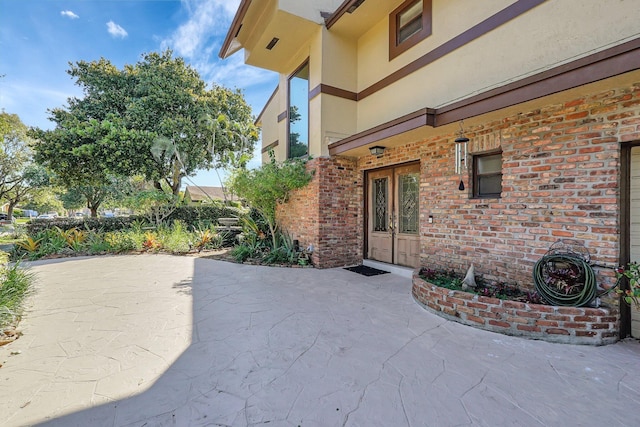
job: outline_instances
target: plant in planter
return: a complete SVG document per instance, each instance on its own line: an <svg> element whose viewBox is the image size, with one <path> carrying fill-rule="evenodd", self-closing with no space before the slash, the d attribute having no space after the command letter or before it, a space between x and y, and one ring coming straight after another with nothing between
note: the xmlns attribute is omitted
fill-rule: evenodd
<svg viewBox="0 0 640 427"><path fill-rule="evenodd" d="M539 304L545 304L544 302L536 292L524 291L516 285L508 284L504 283L490 284L485 283L481 280L477 280L477 284L475 288L470 287L465 289L463 286L463 279L459 277L452 271L447 272L435 270L428 268L422 268L418 275L424 280L436 286L443 288L471 293L486 297L530 303Z"/></svg>
<svg viewBox="0 0 640 427"><path fill-rule="evenodd" d="M616 292L621 295L626 303L630 305L633 304L638 309L640 309L640 265L636 262L632 262L627 265L627 269L621 266L616 271L616 276L619 281L624 277L628 278L629 288L625 290L618 289Z"/></svg>

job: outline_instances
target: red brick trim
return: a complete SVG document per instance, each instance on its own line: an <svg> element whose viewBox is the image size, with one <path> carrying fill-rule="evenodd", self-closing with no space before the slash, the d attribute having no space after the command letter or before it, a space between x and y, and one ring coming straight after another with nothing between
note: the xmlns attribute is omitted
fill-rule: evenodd
<svg viewBox="0 0 640 427"><path fill-rule="evenodd" d="M466 292L450 290L438 287L423 280L416 272L413 277L412 293L415 300L428 311L450 320L485 330L504 334L561 343L597 345L611 344L618 340L619 332L619 315L617 311L604 308L574 307L558 307L504 300L478 296Z"/></svg>

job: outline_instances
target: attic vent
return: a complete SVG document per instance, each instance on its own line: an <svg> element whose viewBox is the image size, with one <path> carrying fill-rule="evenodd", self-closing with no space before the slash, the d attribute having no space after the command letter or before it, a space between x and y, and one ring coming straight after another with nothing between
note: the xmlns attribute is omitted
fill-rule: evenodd
<svg viewBox="0 0 640 427"><path fill-rule="evenodd" d="M279 39L280 38L274 37L268 44L265 49L272 50L274 46L278 43Z"/></svg>

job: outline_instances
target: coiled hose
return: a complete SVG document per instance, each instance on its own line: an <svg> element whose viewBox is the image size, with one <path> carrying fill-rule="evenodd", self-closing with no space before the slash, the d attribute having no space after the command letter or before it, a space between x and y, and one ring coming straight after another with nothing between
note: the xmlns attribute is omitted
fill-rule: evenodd
<svg viewBox="0 0 640 427"><path fill-rule="evenodd" d="M578 307L586 305L596 297L596 279L594 271L586 260L579 256L568 254L549 254L544 256L535 263L533 272L535 289L542 298L549 304L559 306L574 306ZM556 284L567 280L575 282L575 292L569 292ZM575 271L570 268L575 266L579 271L579 276L573 275L567 273L565 280L562 275L562 271Z"/></svg>

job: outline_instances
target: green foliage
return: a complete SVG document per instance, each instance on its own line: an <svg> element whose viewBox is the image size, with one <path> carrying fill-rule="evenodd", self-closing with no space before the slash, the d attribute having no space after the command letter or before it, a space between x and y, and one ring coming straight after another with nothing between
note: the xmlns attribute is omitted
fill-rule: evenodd
<svg viewBox="0 0 640 427"><path fill-rule="evenodd" d="M424 280L436 286L447 289L472 293L482 296L508 300L512 300L537 304L544 304L539 295L535 292L522 291L516 284L512 285L504 283L487 284L478 279L476 280L477 284L477 288L471 288L463 289L463 279L456 274L453 270L449 271L434 270L429 268L422 268L418 275Z"/></svg>
<svg viewBox="0 0 640 427"><path fill-rule="evenodd" d="M23 170L29 163L31 156L29 145L30 141L27 135L27 128L21 121L17 115L0 111L0 199L3 199L22 179Z"/></svg>
<svg viewBox="0 0 640 427"><path fill-rule="evenodd" d="M0 328L3 328L16 321L21 314L23 301L30 291L30 287L34 280L34 275L29 271L22 268L18 262L11 266L7 265L5 255L2 255L0 262Z"/></svg>
<svg viewBox="0 0 640 427"><path fill-rule="evenodd" d="M233 192L246 201L262 215L269 226L270 231L273 241L273 247L277 247L276 236L276 209L278 205L287 201L291 191L304 187L312 180L312 174L306 170L306 161L299 159L290 160L280 163L276 162L272 150L270 153L271 161L256 169L248 169L239 168L234 171L229 181L228 186Z"/></svg>
<svg viewBox="0 0 640 427"><path fill-rule="evenodd" d="M38 239L33 239L32 237L28 237L23 241L21 241L16 243L17 247L21 248L30 253L34 253L38 251L39 249L42 238Z"/></svg>
<svg viewBox="0 0 640 427"><path fill-rule="evenodd" d="M195 233L195 241L194 248L199 252L205 249L218 249L222 247L225 240L224 235L211 230L207 228L203 230L197 230Z"/></svg>
<svg viewBox="0 0 640 427"><path fill-rule="evenodd" d="M170 221L169 216L178 207L179 197L161 191L155 190L145 190L137 192L127 199L127 205L135 209L138 214L143 215L147 222L156 227Z"/></svg>
<svg viewBox="0 0 640 427"><path fill-rule="evenodd" d="M192 235L187 230L183 222L176 219L170 227L160 227L158 231L158 236L160 243L160 247L171 253L186 253L190 251L192 247Z"/></svg>
<svg viewBox="0 0 640 427"><path fill-rule="evenodd" d="M172 213L166 217L167 221L173 221L178 220L182 221L191 229L196 229L200 227L206 227L217 224L219 218L230 218L235 217L242 218L247 214L245 209L225 205L222 203L219 202L200 206L179 206L174 209Z"/></svg>
<svg viewBox="0 0 640 427"><path fill-rule="evenodd" d="M42 221L48 223L48 227L43 227L25 239L16 244L12 257L16 259L26 256L30 259L37 259L48 256L59 255L117 253L133 251L161 251L178 254L222 247L227 242L225 233L218 233L213 225L190 229L184 221L176 220L170 225L164 224L151 230L145 226L145 222L139 219L121 218L108 218L94 219L88 218L79 220L69 219L62 221ZM91 225L101 225L107 226L91 229Z"/></svg>
<svg viewBox="0 0 640 427"><path fill-rule="evenodd" d="M640 265L636 262L630 262L626 268L620 266L616 271L616 275L619 280L626 278L628 282L628 288L624 290L617 290L617 293L620 294L625 302L630 305L634 305L636 309L640 309Z"/></svg>
<svg viewBox="0 0 640 427"><path fill-rule="evenodd" d="M237 262L243 263L250 258L254 258L259 252L254 248L245 244L240 245L236 246L232 249L231 253L234 258Z"/></svg>
<svg viewBox="0 0 640 427"><path fill-rule="evenodd" d="M70 98L69 106L51 110L51 120L57 124L54 130L36 130L31 134L39 141L35 148L38 161L55 171L67 186L83 185L98 186L110 175L123 176L142 175L160 189L163 182L172 194L177 195L183 178L194 174L197 170L230 164L232 159L245 159L251 156L258 134L250 110L241 93L217 86L208 89L196 71L181 58L174 58L170 49L160 53L147 53L135 64L119 69L106 59L90 62L80 61L72 65L68 72L83 90L83 98Z"/></svg>
<svg viewBox="0 0 640 427"><path fill-rule="evenodd" d="M87 250L90 254L103 254L108 252L111 248L108 242L106 242L104 238L104 234L100 233L90 232L87 239L85 246Z"/></svg>
<svg viewBox="0 0 640 427"><path fill-rule="evenodd" d="M116 231L112 232L104 233L104 242L108 245L109 251L118 253L132 251L138 251L143 249L143 239L140 235L126 231Z"/></svg>
<svg viewBox="0 0 640 427"><path fill-rule="evenodd" d="M109 232L114 231L125 230L129 228L132 222L140 220L134 216L129 217L93 218L57 218L52 220L44 219L32 219L26 226L27 233L32 236L37 234L44 230L58 228L65 230L76 228L80 230Z"/></svg>

